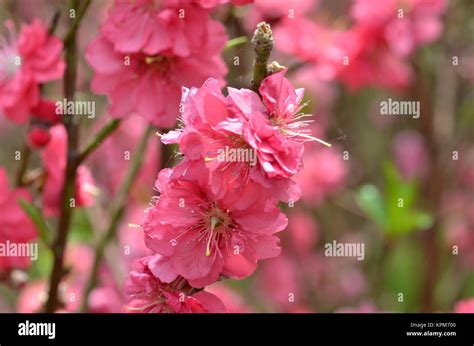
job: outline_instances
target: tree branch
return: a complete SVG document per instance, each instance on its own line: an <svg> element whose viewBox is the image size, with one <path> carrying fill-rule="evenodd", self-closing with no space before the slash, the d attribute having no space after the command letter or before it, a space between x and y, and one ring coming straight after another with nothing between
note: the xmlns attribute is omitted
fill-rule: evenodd
<svg viewBox="0 0 474 346"><path fill-rule="evenodd" d="M72 214L72 209L69 202L74 198L75 192L75 185L77 170L76 162L79 132L79 117L75 116L63 117L63 123L67 132L67 160L66 169L64 175L64 183L62 191L60 216L57 226L56 238L53 244L53 266L50 278L48 299L45 306L45 312L54 312L61 304L58 297L58 288L62 278L65 274L64 265L64 253L70 226ZM91 1L86 1L81 10L81 15L71 24L67 38L64 43L66 55L66 69L64 77L64 98L73 101L75 92L77 72L77 46L76 41L77 31L80 22ZM79 7L79 0L71 0L71 9L77 11Z"/></svg>

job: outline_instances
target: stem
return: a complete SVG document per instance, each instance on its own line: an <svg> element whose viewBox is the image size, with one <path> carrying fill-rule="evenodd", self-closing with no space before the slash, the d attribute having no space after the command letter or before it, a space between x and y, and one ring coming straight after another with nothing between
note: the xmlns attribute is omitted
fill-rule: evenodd
<svg viewBox="0 0 474 346"><path fill-rule="evenodd" d="M256 55L254 60L253 71L252 89L257 92L261 83L268 73L268 69L267 67L273 45L273 36L272 31L270 25L264 22L258 24L251 42L253 46Z"/></svg>
<svg viewBox="0 0 474 346"><path fill-rule="evenodd" d="M24 180L23 182L24 175L28 166L28 164L31 154L31 149L26 140L21 151L21 152L23 156L21 160L21 162L16 175L16 186L19 187L24 186Z"/></svg>
<svg viewBox="0 0 474 346"><path fill-rule="evenodd" d="M53 312L59 307L61 303L58 298L58 288L61 280L65 273L64 264L64 253L70 226L72 214L72 209L70 206L70 200L74 198L77 167L76 162L79 132L79 117L71 116L63 117L63 122L67 132L67 160L66 169L64 175L64 182L61 201L62 205L59 220L57 226L56 238L53 244L53 266L50 278L48 299L45 306L45 312ZM66 69L64 77L64 97L69 100L73 100L76 86L77 66L77 51L76 36L80 21L91 1L86 1L81 11L81 15L71 24L67 38L64 43L66 55ZM79 0L71 0L71 9L77 10L79 7Z"/></svg>
<svg viewBox="0 0 474 346"><path fill-rule="evenodd" d="M75 38L78 27L91 2L91 0L85 0L83 5L76 15L76 19L72 24L69 29L64 39L65 46L66 45L67 45L69 41L74 40L75 42ZM79 0L72 0L72 4L71 9L73 9L77 12L79 6Z"/></svg>
<svg viewBox="0 0 474 346"><path fill-rule="evenodd" d="M139 171L147 144L149 137L153 131L152 127L150 125L145 131L136 149L134 158L114 201L112 208L111 207L112 213L111 221L107 229L103 234L98 243L95 250L95 256L93 266L86 285L81 305L81 312L86 312L88 305L88 298L93 288L97 285L98 273L100 265L104 256L105 249L109 242L115 237L118 226L122 218L124 211L128 194Z"/></svg>
<svg viewBox="0 0 474 346"><path fill-rule="evenodd" d="M110 135L117 129L120 123L120 120L114 119L108 122L98 133L78 156L76 161L76 165L79 166L92 152L96 150L99 145Z"/></svg>

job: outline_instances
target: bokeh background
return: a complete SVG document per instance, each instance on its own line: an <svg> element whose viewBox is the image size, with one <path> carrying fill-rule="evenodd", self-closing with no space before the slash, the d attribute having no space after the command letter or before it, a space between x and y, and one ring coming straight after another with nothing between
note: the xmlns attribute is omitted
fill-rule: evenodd
<svg viewBox="0 0 474 346"><path fill-rule="evenodd" d="M305 87L306 112L314 114L313 132L333 145L331 150L316 143L306 144L304 167L296 178L303 191L303 198L292 207L282 205L289 218L288 231L281 233L282 253L279 257L261 262L256 273L246 280L223 280L208 289L222 299L230 312L401 312L462 310L462 302L474 296L474 18L474 3L469 0L383 0L379 1L347 0L255 0L254 4L238 7L228 4L220 6L211 15L226 26L228 38L251 37L257 23L264 20L272 25L275 41L272 59L289 68L286 76L297 87ZM135 150L146 123L141 117L129 117L86 163L91 178L88 192L94 202L75 211L66 256L68 272L61 286L65 311L78 311L98 240L110 221L110 208L129 164L123 154ZM143 210L149 205L157 172L163 164L171 166L176 159L170 149L162 148L156 136L148 142L139 175L128 195L116 236L107 246L97 282L89 298L89 312L121 312L123 307L122 286L133 259L147 255L139 225ZM46 298L47 279L52 267L52 253L40 242L39 259L22 268L1 271L0 312L38 312ZM92 72L84 57L86 47L95 36L109 5L108 0L94 0L83 21L79 44L79 67L77 99L96 101L96 118L82 120L81 144L108 120L106 98L92 93L90 87ZM0 0L0 24L11 18L17 27L36 18L49 22L57 11L67 11L67 2L57 0ZM24 148L29 126L16 126L0 114L0 165L13 183L21 163L14 159L15 152ZM229 69L226 79L229 87L249 87L252 71L253 50L249 42L225 48L223 55ZM34 151L27 168L28 186L34 202L41 210L41 193L45 180L40 151ZM365 256L362 262L353 257L325 257L324 245L333 241L365 244ZM381 102L390 100L419 101L421 117L381 114ZM43 93L52 99L61 99L61 82L45 84ZM61 38L66 33L67 21L61 16L55 34ZM53 226L57 220L52 216L47 222ZM55 149L52 143L41 151Z"/></svg>

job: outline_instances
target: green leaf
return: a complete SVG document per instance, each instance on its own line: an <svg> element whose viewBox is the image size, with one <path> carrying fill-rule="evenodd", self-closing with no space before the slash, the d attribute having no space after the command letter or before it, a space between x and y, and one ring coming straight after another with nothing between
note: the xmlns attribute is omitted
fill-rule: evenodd
<svg viewBox="0 0 474 346"><path fill-rule="evenodd" d="M44 244L49 244L50 238L49 240L50 232L48 225L45 220L40 210L36 208L33 204L23 199L18 199L18 203L29 217L36 227L39 233L40 238Z"/></svg>
<svg viewBox="0 0 474 346"><path fill-rule="evenodd" d="M79 242L84 243L91 243L93 236L93 226L91 222L85 209L78 209L74 214L72 220L70 236L70 240Z"/></svg>
<svg viewBox="0 0 474 346"><path fill-rule="evenodd" d="M405 312L419 311L420 294L422 282L422 276L418 274L423 271L423 259L422 254L419 250L418 245L409 238L406 238L401 241L396 243L396 246L387 253L387 263L382 274L384 282L383 305L386 305L389 310ZM398 300L403 297L403 301Z"/></svg>
<svg viewBox="0 0 474 346"><path fill-rule="evenodd" d="M411 181L405 181L400 175L395 166L391 161L384 165L384 174L386 185L385 200L385 204L387 208L387 228L386 230L389 234L396 235L409 233L421 229L426 229L431 224L432 220L430 215L426 213L418 211L415 206L418 190L417 182Z"/></svg>
<svg viewBox="0 0 474 346"><path fill-rule="evenodd" d="M386 224L386 212L382 196L377 188L373 185L363 185L356 194L355 199L359 207L383 229L385 228Z"/></svg>
<svg viewBox="0 0 474 346"><path fill-rule="evenodd" d="M44 278L48 277L51 273L53 262L53 255L49 248L43 243L39 243L38 252L38 256L37 260L31 262L31 266L28 270L28 274L29 278L33 279Z"/></svg>
<svg viewBox="0 0 474 346"><path fill-rule="evenodd" d="M234 38L228 41L227 42L224 48L226 50L227 50L238 45L244 44L247 43L248 39L246 36L239 36L241 37Z"/></svg>

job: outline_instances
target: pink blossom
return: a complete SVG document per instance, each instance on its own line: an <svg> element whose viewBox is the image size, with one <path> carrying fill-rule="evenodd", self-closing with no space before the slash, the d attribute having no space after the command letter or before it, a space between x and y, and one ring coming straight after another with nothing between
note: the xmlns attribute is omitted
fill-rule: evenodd
<svg viewBox="0 0 474 346"><path fill-rule="evenodd" d="M347 50L352 48L354 44L351 37L348 36L348 31L338 29L304 18L298 18L298 25L294 25L294 20L290 19L283 20L274 30L275 39L277 48L281 51L295 56L301 60L309 63L311 75L320 80L331 80L335 78L343 67L343 59L348 54Z"/></svg>
<svg viewBox="0 0 474 346"><path fill-rule="evenodd" d="M22 26L19 36L17 38L12 22L7 20L6 26L9 33L8 38L0 37L0 111L13 121L17 123L24 123L28 118L31 111L40 101L39 84L58 79L62 76L65 66L61 58L63 44L58 38L48 35L47 29L41 21L35 19L31 24Z"/></svg>
<svg viewBox="0 0 474 346"><path fill-rule="evenodd" d="M356 0L351 10L352 17L356 20L356 24L365 27L382 36L388 44L391 51L400 56L406 56L412 53L416 46L432 42L440 36L443 27L441 17L446 7L447 1L443 0L388 0L375 3L370 0Z"/></svg>
<svg viewBox="0 0 474 346"><path fill-rule="evenodd" d="M355 44L347 48L345 55L349 58L348 63L341 71L340 78L353 90L366 86L379 86L387 88L399 89L408 86L412 79L413 71L405 58L412 53L417 46L429 43L438 38L442 30L442 25L440 17L446 6L446 0L406 0L402 1L392 0L374 3L368 0L357 0L354 4L351 13L355 21L355 25L348 33L348 39Z"/></svg>
<svg viewBox="0 0 474 346"><path fill-rule="evenodd" d="M223 283L221 282L216 282L210 286L206 287L206 291L213 294L219 298L224 304L228 313L248 313L252 312L251 308L246 304L244 297Z"/></svg>
<svg viewBox="0 0 474 346"><path fill-rule="evenodd" d="M319 235L318 225L310 214L300 210L292 211L289 216L288 233L290 242L293 250L299 255L303 255L311 253L315 244L317 243Z"/></svg>
<svg viewBox="0 0 474 346"><path fill-rule="evenodd" d="M263 295L263 299L272 310L277 309L281 311L286 312L296 308L303 303L303 288L301 284L301 280L300 271L297 262L287 251L281 255L264 262L258 274L258 284L262 291Z"/></svg>
<svg viewBox="0 0 474 346"><path fill-rule="evenodd" d="M66 166L67 136L66 130L62 124L58 124L50 129L51 138L47 146L41 151L40 155L43 162L46 175L46 179L43 191L43 207L46 215L50 216L58 214L61 203L61 197ZM93 179L88 169L84 166L80 166L77 170L75 204L77 206L88 206L93 203L95 190Z"/></svg>
<svg viewBox="0 0 474 346"><path fill-rule="evenodd" d="M320 141L312 136L309 127L310 120L302 120L310 115L300 113L302 107L303 89L294 89L290 82L284 78L284 71L267 77L262 83L260 89L263 100L252 90L228 88L229 96L225 99L216 80L208 79L201 88L185 89L183 93L184 111L182 117L184 128L179 131L173 131L162 137L164 144L178 143L182 152L186 158L182 170L189 174L204 165L210 170L210 182L213 192L225 193L231 187L238 189L246 186L249 180L261 185L276 198L283 201L296 200L300 197L300 190L291 179L302 167L301 159L304 151L304 142L313 140ZM220 153L226 148L245 151L255 155L256 163L249 160L235 162L220 158ZM228 184L239 180L242 184ZM175 175L181 171L174 170Z"/></svg>
<svg viewBox="0 0 474 346"><path fill-rule="evenodd" d="M462 300L456 303L454 309L456 313L474 313L474 298L470 298L468 299Z"/></svg>
<svg viewBox="0 0 474 346"><path fill-rule="evenodd" d="M317 0L307 0L303 1L299 0L290 0L280 1L277 6L274 0L255 0L254 4L250 7L248 12L245 17L245 26L249 32L253 32L256 26L259 22L264 21L272 23L283 18L290 18L295 21L300 25L299 21L303 15L308 13L311 10L316 8L319 1Z"/></svg>
<svg viewBox="0 0 474 346"><path fill-rule="evenodd" d="M226 67L219 54L227 39L224 28L219 22L209 19L208 12L200 7L190 5L174 7L157 6L144 0L134 2L124 1L116 1L101 29L101 33L89 46L86 53L87 60L95 72L92 83L92 91L107 95L111 104L110 112L113 117L124 117L136 112L155 125L168 128L175 124L180 100L180 90L183 85L190 86L200 85L208 77L222 78L226 72Z"/></svg>
<svg viewBox="0 0 474 346"><path fill-rule="evenodd" d="M115 313L121 310L123 305L122 298L116 288L112 286L100 286L91 291L89 298L88 305L89 307L88 312L95 313Z"/></svg>
<svg viewBox="0 0 474 346"><path fill-rule="evenodd" d="M396 164L399 170L405 179L420 178L425 177L429 169L428 154L425 142L422 136L418 132L407 130L398 134L394 140L393 149Z"/></svg>
<svg viewBox="0 0 474 346"><path fill-rule="evenodd" d="M336 191L341 187L344 182L348 169L342 158L342 154L335 149L318 148L314 148L306 152L304 158L305 166L296 177L295 180L301 188L303 192L302 198L304 202L311 205L320 203L330 194Z"/></svg>
<svg viewBox="0 0 474 346"><path fill-rule="evenodd" d="M355 22L352 27L343 30L300 17L296 26L290 18L285 18L274 30L278 49L291 54L312 65L310 70L315 77L327 80L338 79L342 81L353 91L366 86L376 86L385 88L396 89L407 87L412 80L413 72L406 58L418 46L432 42L439 37L442 27L440 16L444 12L446 1L442 0L425 1L421 0L391 0L374 3L369 0L356 0L351 12Z"/></svg>
<svg viewBox="0 0 474 346"><path fill-rule="evenodd" d="M221 197L215 195L209 187L206 180L171 180L172 170L166 169L160 172L156 185L160 195L155 205L146 210L142 226L145 233L147 246L164 257L149 265L152 272L164 282L171 282L179 275L185 277L193 287L202 287L216 281L221 275L237 279L245 278L254 272L258 260L278 256L280 249L278 245L278 238L273 235L286 227L287 219L274 204L255 185L248 193L237 197L234 193L228 193Z"/></svg>
<svg viewBox="0 0 474 346"><path fill-rule="evenodd" d="M191 2L202 7L203 8L207 9L211 9L219 5L229 3L236 6L242 6L253 2L255 0L191 0ZM180 3L185 5L187 0L167 0L167 4L170 5L175 5L175 6Z"/></svg>
<svg viewBox="0 0 474 346"><path fill-rule="evenodd" d="M225 308L222 302L214 295L204 291L200 291L193 294L187 294L183 291L192 289L183 278L178 278L170 283L164 283L153 274L150 266L152 262L156 261L156 256L154 257L147 257L140 259L135 262L135 267L126 280L124 286L125 295L128 303L125 307L125 312L152 313L205 313L209 312L220 313L225 312Z"/></svg>
<svg viewBox="0 0 474 346"><path fill-rule="evenodd" d="M7 241L11 243L29 243L37 237L37 232L33 224L18 203L20 199L30 202L31 198L27 190L22 188L10 189L7 176L5 170L0 167L0 243L5 244ZM20 268L27 269L30 263L30 258L22 256L0 256L0 272L8 271L14 268Z"/></svg>
<svg viewBox="0 0 474 346"><path fill-rule="evenodd" d="M336 79L341 80L353 91L365 86L378 86L397 89L407 86L412 78L412 71L409 65L404 59L388 49L383 37L380 37L379 32L369 27L359 25L344 30L333 28L327 25L301 18L295 26L291 20L285 19L275 30L275 36L277 44L277 48L286 53L291 54L303 61L308 63L307 71L311 73L315 78L329 81ZM392 72L387 74L387 70Z"/></svg>
<svg viewBox="0 0 474 346"><path fill-rule="evenodd" d="M375 32L369 28L360 26L356 26L346 33L346 41L351 43L343 47L343 57L347 59L347 64L344 64L344 60L338 63L338 70L337 77L348 86L350 90L354 91L363 87L372 86L398 90L406 87L411 83L413 76L413 72L409 63L403 57L388 49L385 41Z"/></svg>

